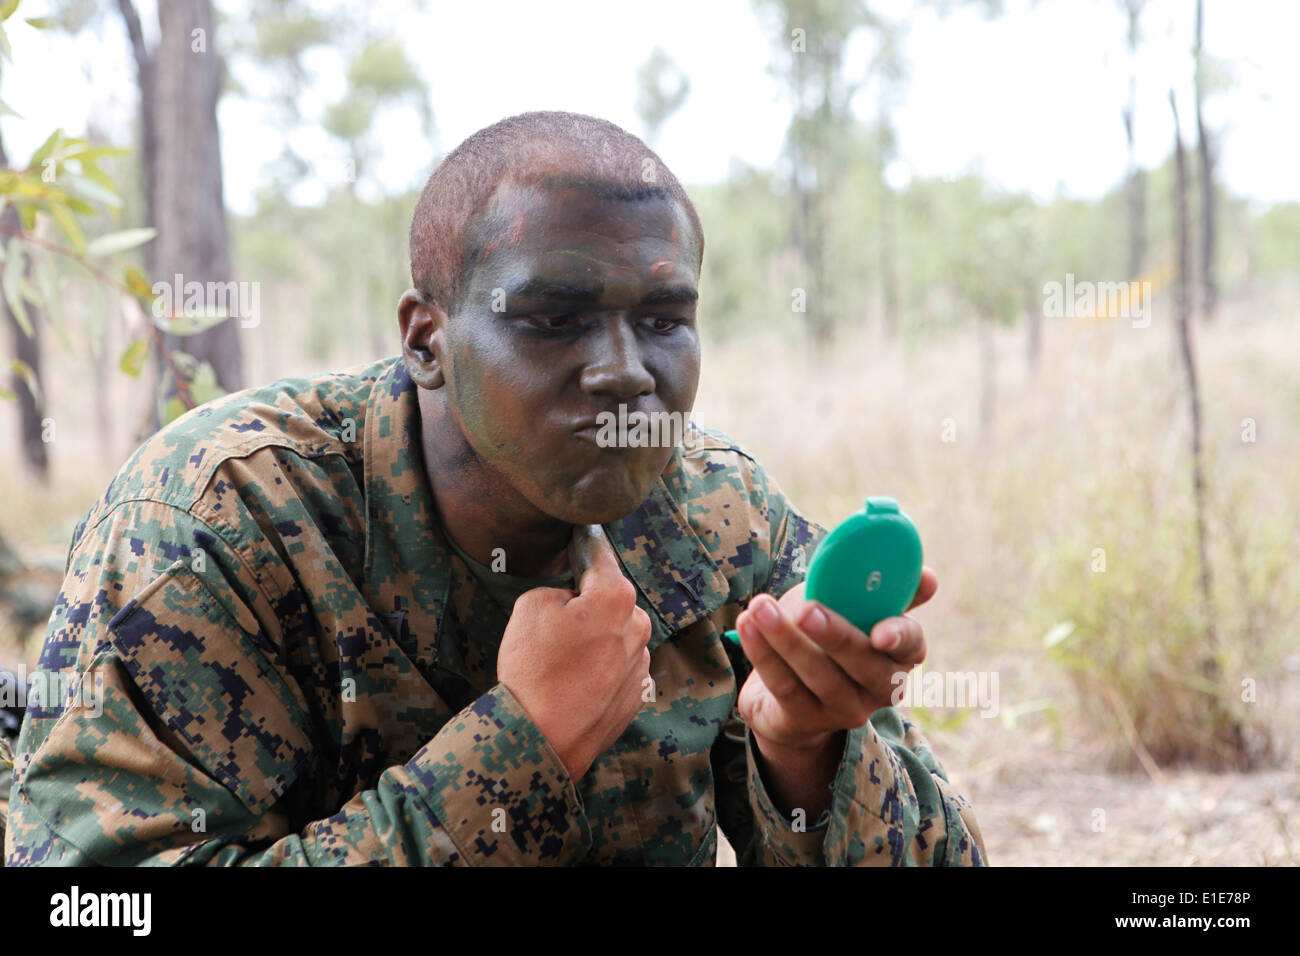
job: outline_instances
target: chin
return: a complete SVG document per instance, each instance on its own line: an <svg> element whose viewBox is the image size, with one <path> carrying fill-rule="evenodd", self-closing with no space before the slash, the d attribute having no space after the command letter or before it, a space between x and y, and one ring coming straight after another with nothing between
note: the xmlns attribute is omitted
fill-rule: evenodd
<svg viewBox="0 0 1300 956"><path fill-rule="evenodd" d="M634 477L622 472L602 472L585 476L562 493L562 500L554 502L557 507L545 509L560 519L572 524L606 524L623 519L638 509L648 497L658 478L658 474L648 477Z"/></svg>

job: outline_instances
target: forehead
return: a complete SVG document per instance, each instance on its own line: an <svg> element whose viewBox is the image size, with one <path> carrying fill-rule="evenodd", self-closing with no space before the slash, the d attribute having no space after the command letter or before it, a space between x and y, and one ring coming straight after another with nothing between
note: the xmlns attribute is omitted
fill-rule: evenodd
<svg viewBox="0 0 1300 956"><path fill-rule="evenodd" d="M570 182L524 183L506 180L496 189L477 225L473 259L476 265L490 272L571 272L575 270L608 278L615 274L643 280L666 278L669 271L679 280L697 277L699 240L684 207L661 189L624 190L597 184Z"/></svg>

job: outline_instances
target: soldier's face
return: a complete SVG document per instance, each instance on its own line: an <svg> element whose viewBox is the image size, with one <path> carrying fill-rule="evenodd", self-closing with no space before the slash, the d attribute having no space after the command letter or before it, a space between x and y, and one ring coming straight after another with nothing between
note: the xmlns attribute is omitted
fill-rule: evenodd
<svg viewBox="0 0 1300 956"><path fill-rule="evenodd" d="M449 405L472 449L542 512L570 523L601 523L625 517L643 502L672 455L673 446L649 444L670 432L647 428L640 448L635 434L613 433L619 443L603 448L612 431L599 432L601 413L649 414L672 413L683 425L693 405L699 379L700 351L696 323L699 241L682 207L670 198L612 198L580 186L525 186L507 183L499 188L481 221L481 251L464 282L460 304L446 325L443 366Z"/></svg>

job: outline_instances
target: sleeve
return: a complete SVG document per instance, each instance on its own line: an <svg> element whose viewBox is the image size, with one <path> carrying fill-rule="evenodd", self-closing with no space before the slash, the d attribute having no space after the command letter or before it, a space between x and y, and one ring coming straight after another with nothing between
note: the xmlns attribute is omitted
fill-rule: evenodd
<svg viewBox="0 0 1300 956"><path fill-rule="evenodd" d="M568 772L515 698L499 684L456 715L406 764L386 768L374 788L357 794L332 815L289 831L287 806L296 785L306 787L319 732L304 700L247 605L248 584L238 556L188 513L150 503L132 503L99 523L74 550L51 622L18 746L5 847L7 865L331 865L565 863L586 853L591 839L584 812ZM175 558L152 582L154 554ZM203 547L206 568L197 570L191 548Z"/></svg>
<svg viewBox="0 0 1300 956"><path fill-rule="evenodd" d="M748 807L742 812L731 811L746 846L737 846L737 864L831 866L862 865L987 865L983 842L971 805L955 791L920 730L891 706L874 713L868 723L847 733L844 753L832 784L831 808L817 821L789 818L778 810L764 784L755 744L735 709L726 735L734 742L744 739L744 748L732 747L725 778L747 781ZM826 530L802 517L768 478L766 508L771 529L770 577L754 590L779 596L799 584ZM751 667L739 651L732 658L739 684L747 678Z"/></svg>

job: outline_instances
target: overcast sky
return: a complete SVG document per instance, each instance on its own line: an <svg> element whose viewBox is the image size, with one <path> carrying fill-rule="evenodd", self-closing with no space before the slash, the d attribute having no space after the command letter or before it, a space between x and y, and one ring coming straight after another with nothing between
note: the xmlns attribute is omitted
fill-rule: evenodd
<svg viewBox="0 0 1300 956"><path fill-rule="evenodd" d="M657 149L682 180L699 184L724 178L734 158L764 167L776 160L790 115L779 83L766 72L777 40L745 0L658 0L651 4L609 0L514 2L428 0L424 14L404 3L355 2L379 29L394 28L429 84L441 150L505 115L532 109L566 109L603 116L640 134L635 108L635 70L657 43L691 78L691 96L664 129ZM1059 188L1074 196L1096 197L1122 178L1126 154L1120 115L1127 89L1125 23L1114 0L1007 0L1007 15L987 23L969 11L942 20L930 12L911 14L906 50L911 69L907 92L897 115L901 158L913 176L954 175L975 167L1003 186L1047 198ZM1284 0L1206 0L1206 49L1232 63L1234 87L1207 102L1207 123L1222 136L1221 174L1231 192L1264 201L1300 200L1300 70L1300 4ZM90 119L124 142L135 111L134 72L121 23L114 13L77 39L11 25L15 62L4 67L0 96L25 117L1 121L11 160L22 162L54 126L80 134ZM1194 131L1190 82L1194 0L1152 0L1142 20L1146 38L1139 60L1138 150L1141 163L1154 167L1167 155L1173 136L1167 92L1176 89L1188 143ZM227 202L235 210L248 211L263 165L279 151L279 140L261 105L227 96L220 107ZM396 111L382 118L387 147L380 170L392 193L424 180L434 155L411 135L412 118ZM313 114L344 90L337 62L328 52L312 61L322 72L306 110ZM298 141L303 149L338 155L337 147L321 134ZM849 50L850 66L861 66L872 51L867 35ZM236 18L257 0L217 0L220 9ZM910 0L877 0L874 7L896 15L911 10ZM855 100L855 110L867 120L875 114L873 89ZM20 16L36 16L47 8L46 0L23 0Z"/></svg>

